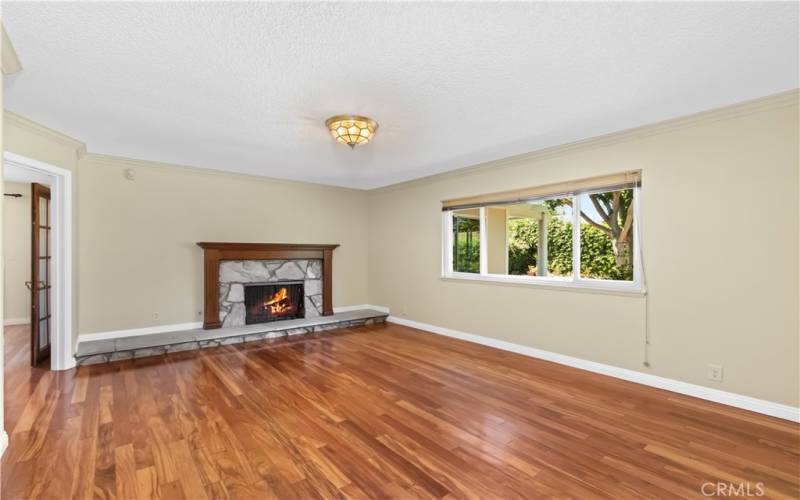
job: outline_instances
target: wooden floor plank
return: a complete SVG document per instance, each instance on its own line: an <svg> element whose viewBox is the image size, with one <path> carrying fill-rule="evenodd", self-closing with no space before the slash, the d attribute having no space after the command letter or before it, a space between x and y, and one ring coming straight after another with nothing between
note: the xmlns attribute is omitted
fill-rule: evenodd
<svg viewBox="0 0 800 500"><path fill-rule="evenodd" d="M703 498L703 483L741 484L775 498L800 498L800 425L503 351L388 324L339 330L259 343L239 344L56 372L29 366L27 326L6 327L5 407L10 443L2 461L2 499L45 498L225 499L232 498L399 498L444 499L467 498Z"/></svg>
<svg viewBox="0 0 800 500"><path fill-rule="evenodd" d="M114 451L115 474L116 496L117 500L135 500L139 498L137 483L137 473L133 447L131 443L117 447Z"/></svg>

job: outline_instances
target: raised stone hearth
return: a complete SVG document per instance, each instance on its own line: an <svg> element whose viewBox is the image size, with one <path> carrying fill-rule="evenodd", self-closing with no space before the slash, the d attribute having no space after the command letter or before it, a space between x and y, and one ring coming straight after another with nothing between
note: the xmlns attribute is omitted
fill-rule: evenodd
<svg viewBox="0 0 800 500"><path fill-rule="evenodd" d="M246 284L302 281L304 286L304 305L306 318L319 317L322 313L323 297L322 274L322 261L317 259L285 259L281 260L234 260L221 262L219 268L219 320L224 328L245 325L245 299L244 288Z"/></svg>
<svg viewBox="0 0 800 500"><path fill-rule="evenodd" d="M383 323L388 314L384 312L368 309L363 309L310 318L295 319L212 330L199 329L144 335L114 339L101 339L83 342L78 345L76 359L79 365L85 365L140 358L168 354L176 352L234 344L282 338L294 335L317 333L335 329Z"/></svg>

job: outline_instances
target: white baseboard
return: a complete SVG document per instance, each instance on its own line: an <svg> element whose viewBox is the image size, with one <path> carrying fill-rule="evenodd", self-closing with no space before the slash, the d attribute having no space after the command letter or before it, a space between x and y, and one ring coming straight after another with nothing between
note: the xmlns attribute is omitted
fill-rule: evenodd
<svg viewBox="0 0 800 500"><path fill-rule="evenodd" d="M202 322L185 323L166 325L161 325L150 327L92 333L80 334L78 338L78 343L85 341L122 338L134 336L189 330L201 328L203 324Z"/></svg>
<svg viewBox="0 0 800 500"><path fill-rule="evenodd" d="M9 326L29 324L30 323L30 319L31 318L28 317L24 318L4 318L3 321L3 325L5 326Z"/></svg>
<svg viewBox="0 0 800 500"><path fill-rule="evenodd" d="M735 407L795 422L800 422L800 408L790 406L667 378L565 355L468 333L393 316L389 316L386 321L438 334L561 364L641 384Z"/></svg>
<svg viewBox="0 0 800 500"><path fill-rule="evenodd" d="M334 313L346 312L351 311L359 310L368 309L376 310L388 314L389 312L389 308L384 306L379 306L367 304L363 304L361 305L341 306L333 308Z"/></svg>
<svg viewBox="0 0 800 500"><path fill-rule="evenodd" d="M3 431L0 431L0 457L2 457L8 445L8 440L9 440L7 432L5 430L1 430Z"/></svg>

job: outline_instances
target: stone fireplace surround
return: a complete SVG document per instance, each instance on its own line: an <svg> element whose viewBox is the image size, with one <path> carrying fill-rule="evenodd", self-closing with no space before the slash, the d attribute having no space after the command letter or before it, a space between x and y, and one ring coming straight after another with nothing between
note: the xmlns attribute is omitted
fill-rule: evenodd
<svg viewBox="0 0 800 500"><path fill-rule="evenodd" d="M309 298L304 304L307 319L314 315L329 316L333 314L332 295L332 267L333 251L339 244L291 244L269 243L199 242L198 246L204 249L204 329L214 329L222 327L244 326L244 284L284 281L304 281L304 295Z"/></svg>
<svg viewBox="0 0 800 500"><path fill-rule="evenodd" d="M245 300L244 287L249 284L292 282L302 281L304 286L304 300L305 318L322 316L323 307L322 259L282 259L280 260L248 260L222 261L219 270L219 320L223 327L245 326Z"/></svg>

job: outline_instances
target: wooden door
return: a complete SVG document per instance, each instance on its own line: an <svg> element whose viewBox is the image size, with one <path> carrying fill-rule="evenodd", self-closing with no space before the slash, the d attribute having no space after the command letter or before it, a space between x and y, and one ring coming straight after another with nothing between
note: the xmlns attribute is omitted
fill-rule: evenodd
<svg viewBox="0 0 800 500"><path fill-rule="evenodd" d="M31 258L31 281L28 287L31 292L31 366L36 366L49 357L51 341L51 256L52 234L50 216L50 189L46 186L34 183L32 187L32 235Z"/></svg>

